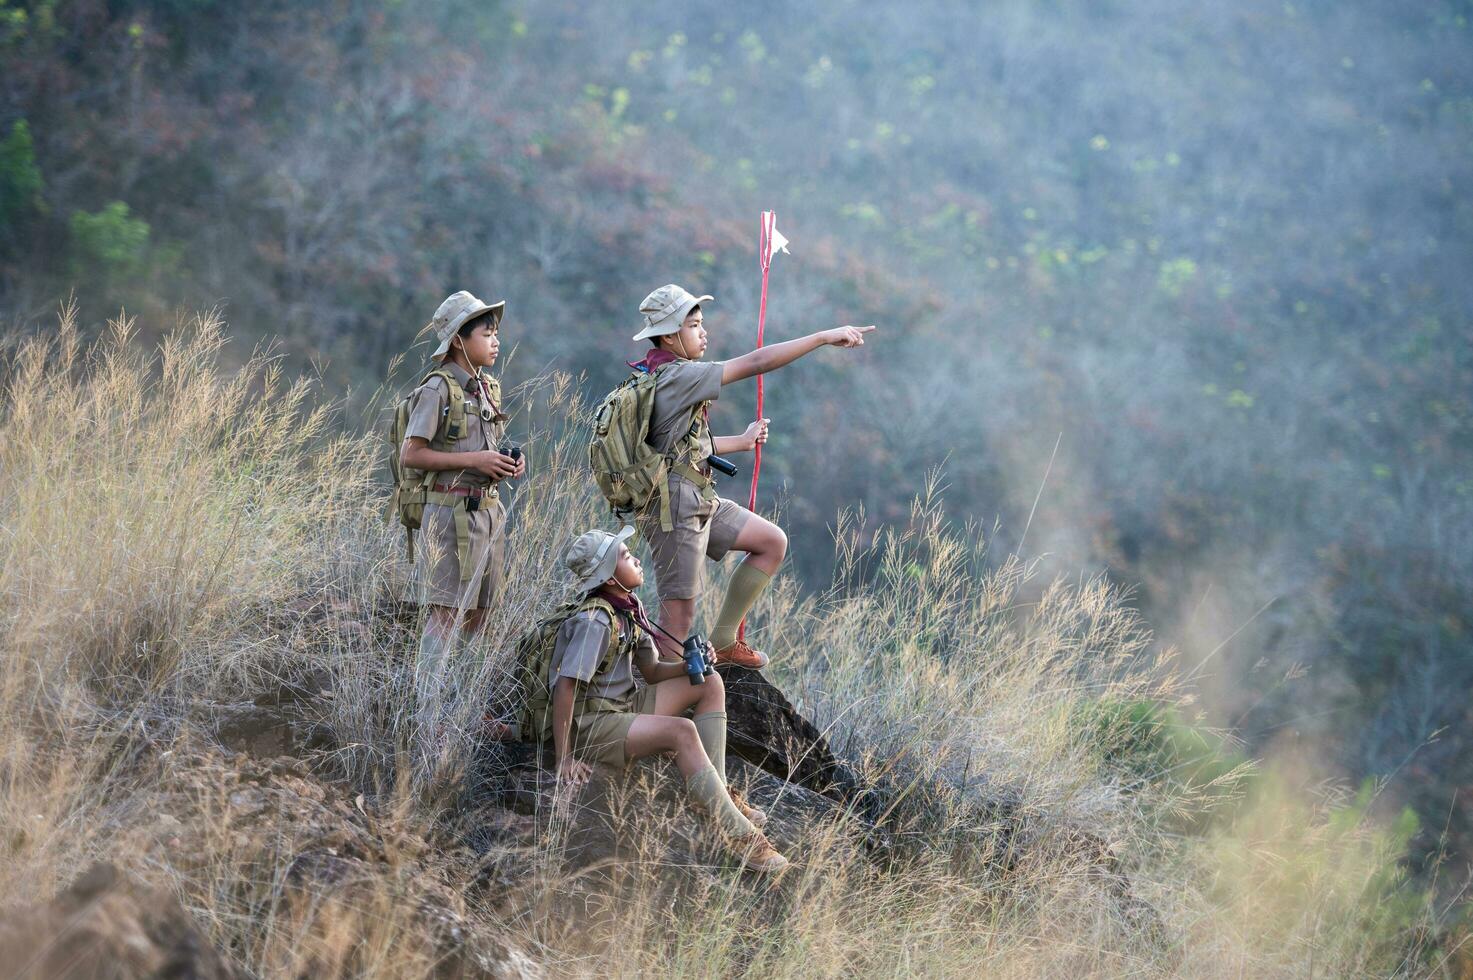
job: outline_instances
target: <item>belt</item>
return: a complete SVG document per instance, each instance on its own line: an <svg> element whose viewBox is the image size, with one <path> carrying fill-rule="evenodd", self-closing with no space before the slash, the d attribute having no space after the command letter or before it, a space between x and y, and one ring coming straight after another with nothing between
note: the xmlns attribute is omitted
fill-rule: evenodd
<svg viewBox="0 0 1473 980"><path fill-rule="evenodd" d="M467 498L467 509L473 511L477 509L471 502L486 499L499 499L499 490L493 485L485 487L451 486L436 486L433 492Z"/></svg>
<svg viewBox="0 0 1473 980"><path fill-rule="evenodd" d="M470 564L470 543L468 514L483 510L483 502L498 500L499 494L495 487L477 488L458 486L423 491L423 502L452 508L456 539L460 581L465 582L470 578L472 571Z"/></svg>

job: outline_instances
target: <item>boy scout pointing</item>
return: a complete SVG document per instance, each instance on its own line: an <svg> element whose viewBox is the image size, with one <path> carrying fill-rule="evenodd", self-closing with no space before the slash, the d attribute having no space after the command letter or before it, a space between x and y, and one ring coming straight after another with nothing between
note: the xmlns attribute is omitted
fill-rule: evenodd
<svg viewBox="0 0 1473 980"><path fill-rule="evenodd" d="M713 297L695 295L672 283L650 293L640 305L643 327L633 340L650 340L654 346L633 369L653 376L653 400L646 442L668 460L668 484L638 512L637 521L651 548L663 625L677 637L689 634L697 598L703 590L706 559L720 561L730 550L746 553L732 577L710 639L716 650L716 661L757 669L766 665L769 657L738 638L738 627L777 572L785 556L788 538L778 526L716 493L708 459L711 455L750 451L768 439L768 419L755 420L740 436L712 436L709 424L709 406L718 399L723 386L776 370L822 347L857 348L875 327L842 326L758 349L726 361L704 362L708 342L702 305ZM661 642L673 655L680 652L670 640Z"/></svg>

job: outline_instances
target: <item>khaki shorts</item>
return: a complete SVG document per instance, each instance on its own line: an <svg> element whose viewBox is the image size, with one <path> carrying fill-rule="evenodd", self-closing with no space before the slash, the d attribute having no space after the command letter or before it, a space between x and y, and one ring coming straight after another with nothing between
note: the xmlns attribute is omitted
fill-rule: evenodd
<svg viewBox="0 0 1473 980"><path fill-rule="evenodd" d="M696 485L680 477L672 477L670 482L672 531L661 531L657 497L638 518L640 532L650 544L658 599L692 599L698 597L705 586L705 560L720 561L732 550L741 529L753 515L745 508L726 498L704 499Z"/></svg>
<svg viewBox="0 0 1473 980"><path fill-rule="evenodd" d="M587 762L597 762L620 770L627 766L626 743L630 727L637 717L655 713L655 687L650 685L637 690L631 697L625 711L588 711L576 718L573 745L573 755Z"/></svg>
<svg viewBox="0 0 1473 980"><path fill-rule="evenodd" d="M491 605L502 584L506 513L499 499L490 502L490 506L468 514L471 575L463 581L460 576L453 508L431 503L425 506L421 530L416 533L416 553L422 553L424 603L464 609L484 609Z"/></svg>

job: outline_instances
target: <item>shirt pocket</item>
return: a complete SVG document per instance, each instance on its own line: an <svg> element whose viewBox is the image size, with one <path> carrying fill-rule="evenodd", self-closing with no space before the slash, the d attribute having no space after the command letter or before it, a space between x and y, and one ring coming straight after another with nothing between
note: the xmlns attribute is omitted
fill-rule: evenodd
<svg viewBox="0 0 1473 980"><path fill-rule="evenodd" d="M484 422L480 416L480 403L468 398L465 404L466 418L466 431L464 437L456 442L456 450L462 452L474 452L494 447L489 440L489 423Z"/></svg>

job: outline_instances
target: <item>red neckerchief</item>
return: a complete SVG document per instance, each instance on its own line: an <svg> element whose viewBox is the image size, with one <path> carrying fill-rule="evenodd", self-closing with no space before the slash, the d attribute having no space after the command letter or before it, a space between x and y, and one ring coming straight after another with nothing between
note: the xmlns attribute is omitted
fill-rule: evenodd
<svg viewBox="0 0 1473 980"><path fill-rule="evenodd" d="M641 361L633 362L626 362L630 368L652 373L661 366L681 359L676 354L661 348L652 348Z"/></svg>
<svg viewBox="0 0 1473 980"><path fill-rule="evenodd" d="M605 586L600 588L598 594L617 610L630 616L638 626L653 637L654 629L650 624L645 611L638 597L632 593L627 593L622 590Z"/></svg>
<svg viewBox="0 0 1473 980"><path fill-rule="evenodd" d="M660 367L675 361L682 360L678 355L662 348L652 348L641 361L633 362L625 362L629 367L637 371L652 373ZM704 406L702 410L702 418L709 426L709 406Z"/></svg>

